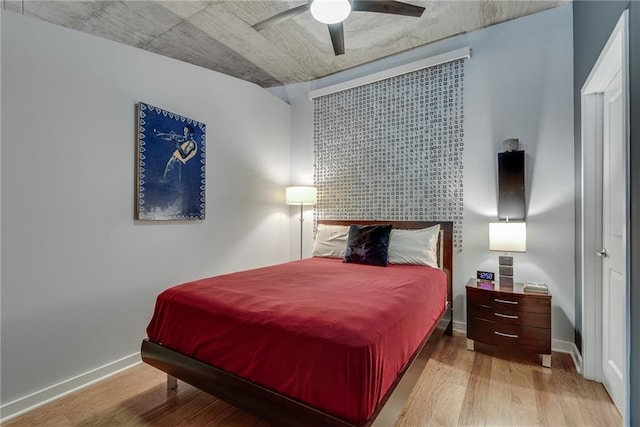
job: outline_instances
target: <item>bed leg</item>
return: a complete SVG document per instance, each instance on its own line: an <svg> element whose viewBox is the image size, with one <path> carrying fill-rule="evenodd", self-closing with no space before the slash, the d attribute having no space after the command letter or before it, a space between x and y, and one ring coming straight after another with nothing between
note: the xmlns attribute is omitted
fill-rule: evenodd
<svg viewBox="0 0 640 427"><path fill-rule="evenodd" d="M167 374L167 389L170 390L176 390L177 388L177 378Z"/></svg>
<svg viewBox="0 0 640 427"><path fill-rule="evenodd" d="M453 321L451 320L447 326L445 330L444 334L448 336L453 336Z"/></svg>

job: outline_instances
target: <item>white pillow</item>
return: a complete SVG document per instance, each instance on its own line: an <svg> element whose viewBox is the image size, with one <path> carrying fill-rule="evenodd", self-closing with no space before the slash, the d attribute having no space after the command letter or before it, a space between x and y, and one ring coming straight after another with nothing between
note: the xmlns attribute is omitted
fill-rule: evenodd
<svg viewBox="0 0 640 427"><path fill-rule="evenodd" d="M318 224L318 226L313 248L312 257L344 258L347 240L350 226Z"/></svg>
<svg viewBox="0 0 640 427"><path fill-rule="evenodd" d="M388 262L394 264L405 264L424 265L439 268L437 260L437 242L440 229L440 225L436 225L431 227L416 230L398 229L392 229L390 239L388 254Z"/></svg>

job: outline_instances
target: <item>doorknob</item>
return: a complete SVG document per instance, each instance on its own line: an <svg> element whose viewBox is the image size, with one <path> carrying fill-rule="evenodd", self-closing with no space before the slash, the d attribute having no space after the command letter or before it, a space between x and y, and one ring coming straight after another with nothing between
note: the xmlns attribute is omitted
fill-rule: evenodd
<svg viewBox="0 0 640 427"><path fill-rule="evenodd" d="M604 248L600 251L596 251L596 254L601 257L604 258L608 257L608 254L605 248Z"/></svg>

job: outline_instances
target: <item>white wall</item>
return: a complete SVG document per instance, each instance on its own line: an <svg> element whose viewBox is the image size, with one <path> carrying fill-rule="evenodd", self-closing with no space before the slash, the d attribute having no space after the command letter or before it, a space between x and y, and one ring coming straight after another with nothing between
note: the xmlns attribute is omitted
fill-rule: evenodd
<svg viewBox="0 0 640 427"><path fill-rule="evenodd" d="M313 106L307 95L309 91L466 46L472 48L472 58L465 63L464 99L465 124L463 252L454 257L454 319L459 322L465 322L464 284L479 269L497 271L498 253L488 252L488 223L497 219L497 153L502 151L502 141L508 138L519 138L527 156L528 234L527 253L514 254L515 279L547 282L553 294L553 339L572 343L574 339L574 237L572 51L572 6L568 5L442 41L315 81L276 88L271 91L291 103L291 180L308 180L313 170ZM311 224L307 224L306 235L311 236Z"/></svg>
<svg viewBox="0 0 640 427"><path fill-rule="evenodd" d="M290 181L293 185L314 185L313 168L313 103L308 101L308 83L295 86L303 90L290 90L288 101L293 107L291 111L291 148ZM312 252L314 235L313 230L314 206L303 206L303 221L303 258L310 257ZM290 245L291 251L291 259L299 258L300 238L300 223L296 220L300 215L299 206L291 210L291 241Z"/></svg>
<svg viewBox="0 0 640 427"><path fill-rule="evenodd" d="M289 258L289 209L284 202L284 189L289 181L289 106L258 86L198 67L7 12L2 12L2 196L2 355L2 404L7 403L138 352L158 293L169 286L200 277L281 262ZM135 104L140 100L203 122L207 125L207 191L206 220L201 222L134 222Z"/></svg>

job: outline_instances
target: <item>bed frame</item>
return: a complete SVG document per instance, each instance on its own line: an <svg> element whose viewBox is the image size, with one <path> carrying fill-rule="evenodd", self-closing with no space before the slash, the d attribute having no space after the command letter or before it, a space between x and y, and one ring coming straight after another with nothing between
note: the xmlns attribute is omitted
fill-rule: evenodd
<svg viewBox="0 0 640 427"><path fill-rule="evenodd" d="M176 388L177 383L176 378L188 383L237 407L258 416L275 426L290 427L328 426L335 427L356 427L355 425L237 376L213 366L177 352L154 342L145 339L142 343L141 353L143 361L167 373L167 388ZM392 224L393 228L406 229L418 229L441 224L441 238L439 242L439 263L447 274L447 308L439 320L415 352L385 395L369 420L357 427L393 425L433 351L443 335L452 335L452 282L453 222L396 221L318 220L318 223L333 225L361 224L365 225L382 224Z"/></svg>

